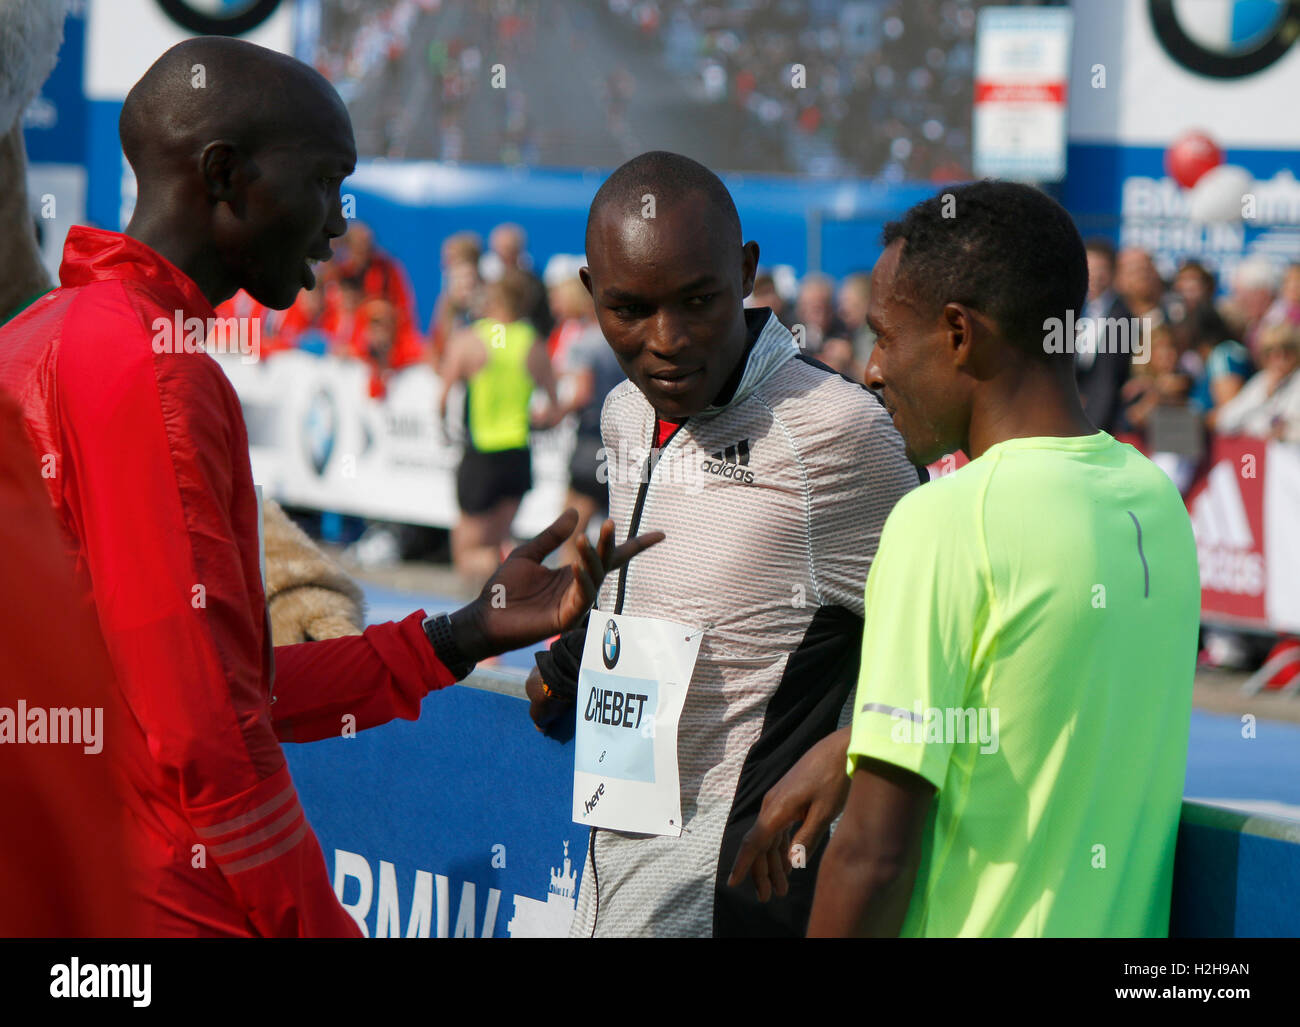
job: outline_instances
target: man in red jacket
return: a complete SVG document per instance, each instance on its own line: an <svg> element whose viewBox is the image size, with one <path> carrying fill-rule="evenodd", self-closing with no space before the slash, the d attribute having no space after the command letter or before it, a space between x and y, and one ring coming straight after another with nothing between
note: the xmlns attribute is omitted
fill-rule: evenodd
<svg viewBox="0 0 1300 1027"><path fill-rule="evenodd" d="M573 510L510 555L478 600L451 615L425 619L424 610L358 636L272 649L259 568L258 515L239 400L215 360L197 351L216 305L243 287L259 303L282 310L313 280L308 258L328 259L330 241L345 231L338 187L355 166L355 146L343 102L321 76L297 61L239 40L205 36L176 45L159 59L127 96L119 123L124 150L138 178L139 202L126 234L75 227L68 236L58 287L0 330L0 385L17 397L79 575L91 590L114 672L154 761L151 788L124 796L145 856L132 868L131 887L145 911L144 932L161 935L357 936L358 928L333 895L321 850L299 804L279 743L323 738L417 714L424 695L465 675L477 659L545 638L576 622L596 595L601 578L657 538L646 536L614 549L612 523L575 569L546 570L540 562L577 524Z"/></svg>

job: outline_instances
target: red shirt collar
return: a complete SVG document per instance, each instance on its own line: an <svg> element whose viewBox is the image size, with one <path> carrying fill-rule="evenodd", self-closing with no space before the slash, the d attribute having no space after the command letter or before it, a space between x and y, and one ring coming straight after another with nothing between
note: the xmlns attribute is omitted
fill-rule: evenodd
<svg viewBox="0 0 1300 1027"><path fill-rule="evenodd" d="M121 233L74 225L67 235L60 272L60 282L63 287L77 287L100 281L118 279L140 283L151 282L173 289L182 296L185 313L207 318L215 316L215 311L193 280L165 258L142 242Z"/></svg>
<svg viewBox="0 0 1300 1027"><path fill-rule="evenodd" d="M672 437L681 427L681 423L666 420L656 417L656 429L655 448L663 448Z"/></svg>

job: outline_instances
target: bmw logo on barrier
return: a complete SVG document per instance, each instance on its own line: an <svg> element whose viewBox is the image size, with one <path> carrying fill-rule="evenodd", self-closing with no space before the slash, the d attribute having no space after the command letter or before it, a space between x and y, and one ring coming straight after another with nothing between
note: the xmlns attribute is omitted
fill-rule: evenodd
<svg viewBox="0 0 1300 1027"><path fill-rule="evenodd" d="M613 669L618 662L620 651L620 636L616 623L611 619L607 621L602 640L602 653L603 661L607 669Z"/></svg>
<svg viewBox="0 0 1300 1027"><path fill-rule="evenodd" d="M157 0L158 4L172 21L184 28L198 34L213 35L238 36L248 32L265 22L280 6L281 0Z"/></svg>
<svg viewBox="0 0 1300 1027"><path fill-rule="evenodd" d="M1272 65L1284 55L1300 35L1300 0L1149 0L1150 15L1156 36L1169 55L1188 70L1207 77L1232 79L1254 74Z"/></svg>
<svg viewBox="0 0 1300 1027"><path fill-rule="evenodd" d="M313 396L308 406L302 423L304 447L309 464L318 476L323 475L335 447L339 417L334 397L326 388L321 388Z"/></svg>

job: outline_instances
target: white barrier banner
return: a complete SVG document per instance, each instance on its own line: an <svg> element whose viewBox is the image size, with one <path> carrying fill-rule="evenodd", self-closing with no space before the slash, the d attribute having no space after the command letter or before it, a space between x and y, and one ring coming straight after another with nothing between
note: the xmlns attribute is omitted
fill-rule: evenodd
<svg viewBox="0 0 1300 1027"><path fill-rule="evenodd" d="M216 356L240 398L248 433L253 476L272 498L288 505L411 524L450 528L458 518L455 479L461 451L460 406L454 393L448 416L452 440L435 423L439 383L432 369L421 364L392 374L383 399L370 398L370 369L363 362L289 351L246 365L237 354ZM573 426L532 433L534 488L525 496L514 525L517 536L539 533L563 509L573 442Z"/></svg>

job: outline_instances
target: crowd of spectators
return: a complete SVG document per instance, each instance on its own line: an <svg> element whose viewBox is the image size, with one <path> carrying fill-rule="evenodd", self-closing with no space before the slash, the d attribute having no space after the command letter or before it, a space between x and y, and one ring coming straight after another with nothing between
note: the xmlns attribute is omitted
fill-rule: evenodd
<svg viewBox="0 0 1300 1027"><path fill-rule="evenodd" d="M756 170L743 162L763 158L745 149L777 132L782 136L788 170L814 174L855 174L887 179L950 181L969 177L976 14L989 0L859 0L853 4L812 0L607 0L608 10L648 40L660 43L669 71L693 76L702 99L736 107L738 170Z"/></svg>
<svg viewBox="0 0 1300 1027"><path fill-rule="evenodd" d="M1166 283L1147 252L1132 247L1116 253L1108 240L1087 243L1091 284L1086 312L1097 321L1096 343L1075 355L1081 392L1090 417L1111 434L1135 436L1185 494L1205 456L1211 433L1300 442L1300 289L1300 262L1281 270L1265 256L1250 257L1238 265L1222 297L1216 273L1198 260L1184 260ZM1128 348L1116 333L1130 335Z"/></svg>
<svg viewBox="0 0 1300 1027"><path fill-rule="evenodd" d="M1253 256L1240 263L1223 291L1214 271L1199 261L1186 259L1166 282L1148 252L1132 247L1117 252L1107 239L1087 242L1090 286L1075 345L1076 380L1088 415L1102 430L1137 443L1186 493L1203 464L1211 434L1300 442L1300 262L1282 269L1267 257ZM871 291L869 274L853 273L837 283L822 273L809 273L796 283L791 275L760 271L749 304L772 307L812 355L840 372L863 381L874 337L864 321Z"/></svg>
<svg viewBox="0 0 1300 1027"><path fill-rule="evenodd" d="M473 103L495 61L517 68L514 59L531 48L542 20L559 18L574 32L576 48L624 38L639 54L652 49L664 77L680 84L692 104L725 111L726 150L731 170L876 177L889 181L954 181L970 177L975 34L978 11L994 0L587 0L553 11L533 0L507 0L454 7L439 0L328 0L315 63L351 105L369 82L371 103L360 109L358 141L364 152L397 157L424 154L428 144L404 118L412 89L430 94L421 111L436 123L431 155L441 160L497 159L510 164L536 164L542 155L539 140L565 137L571 112L561 106L533 109L526 87L506 82L503 111ZM596 73L611 137L623 136L637 77L617 63ZM429 48L411 46L423 18L439 20Z"/></svg>
<svg viewBox="0 0 1300 1027"><path fill-rule="evenodd" d="M327 0L323 10L313 64L331 82L350 107L361 153L398 159L428 156L447 161L493 159L512 165L537 163L537 136L526 87L508 78L500 89L492 83L493 65L518 69L516 59L533 48L540 0L495 0L491 3L449 4L441 0ZM501 106L482 103L485 92L504 101ZM421 120L435 127L426 133Z"/></svg>
<svg viewBox="0 0 1300 1027"><path fill-rule="evenodd" d="M1282 268L1264 256L1253 256L1239 264L1224 289L1211 267L1186 259L1166 282L1148 252L1133 247L1117 251L1107 239L1087 241L1090 289L1081 318L1098 327L1080 334L1075 357L1080 392L1090 418L1105 431L1139 441L1185 492L1206 451L1210 432L1300 442L1300 262ZM420 330L412 285L402 264L378 247L368 226L354 221L328 264L318 266L319 281L284 312L266 311L241 292L218 313L260 317L262 354L291 349L356 358L370 364L370 395L381 398L392 372L424 361L440 371L450 339L482 318L487 286L508 274L522 290L525 315L560 374L592 374L591 341L600 337L590 300L578 277L581 257L557 256L548 265L545 282L531 267L525 231L516 224L497 225L485 241L475 232L447 236L441 247L441 282L429 324ZM760 269L748 305L771 307L807 353L840 372L863 381L874 337L866 323L871 279L866 271L836 279L817 271L798 279L789 267ZM591 386L585 379L563 385L569 412L579 411ZM597 377L607 382L610 367L602 366Z"/></svg>
<svg viewBox="0 0 1300 1027"><path fill-rule="evenodd" d="M337 86L357 83L378 68L404 55L412 26L420 13L436 11L441 5L441 0L389 0L383 4L369 0L329 0L325 17L321 19L320 36L314 63L319 70Z"/></svg>

